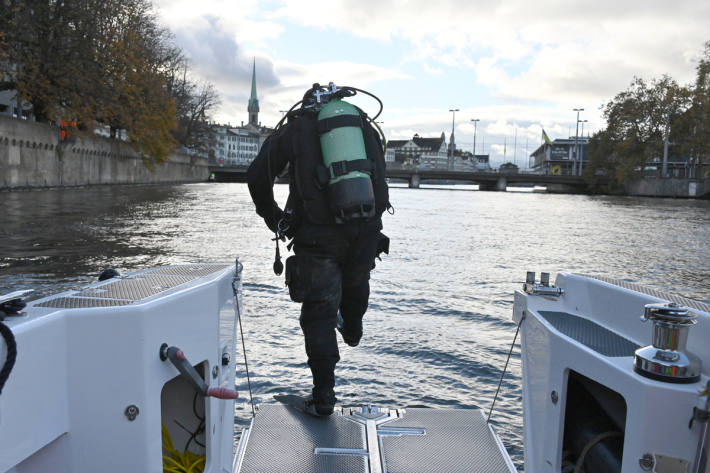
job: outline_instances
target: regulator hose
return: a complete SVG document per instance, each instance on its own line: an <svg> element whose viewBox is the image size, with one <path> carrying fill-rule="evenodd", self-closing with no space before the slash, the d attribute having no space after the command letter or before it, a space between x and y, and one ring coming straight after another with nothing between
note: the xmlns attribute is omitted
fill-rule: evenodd
<svg viewBox="0 0 710 473"><path fill-rule="evenodd" d="M0 395L5 384L14 366L17 354L17 344L14 335L8 326L1 322L0 323L0 332L7 346L7 356L2 368L0 371Z"/></svg>
<svg viewBox="0 0 710 473"><path fill-rule="evenodd" d="M376 115L372 118L373 121L377 119L382 112L383 110L383 103L378 97L371 93L361 89L354 87L348 86L344 86L340 88L343 90L355 91L363 93L375 99L378 103L380 108ZM351 95L355 95L354 93Z"/></svg>
<svg viewBox="0 0 710 473"><path fill-rule="evenodd" d="M365 90L350 86L341 86L333 96L340 98L350 97L355 95L360 92L373 98L379 103L379 109L373 118L366 114L367 119L378 131L382 139L383 149L383 153L386 153L387 143L384 133L375 120L379 117L383 110L383 103L377 96ZM300 104L306 105L304 101L317 91L327 92L327 88L316 83L304 94L304 99L297 102L284 114L274 128L274 134L280 129L284 122Z"/></svg>

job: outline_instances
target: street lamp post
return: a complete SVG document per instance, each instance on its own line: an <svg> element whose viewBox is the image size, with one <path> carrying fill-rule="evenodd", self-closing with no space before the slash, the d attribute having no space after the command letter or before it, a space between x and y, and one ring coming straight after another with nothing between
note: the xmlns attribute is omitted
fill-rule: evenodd
<svg viewBox="0 0 710 473"><path fill-rule="evenodd" d="M575 144L575 154L573 166L573 175L577 175L578 169L577 162L579 158L578 154L578 150L579 116L579 112L584 110L584 108L575 108L572 110L577 112L577 121L576 125Z"/></svg>
<svg viewBox="0 0 710 473"><path fill-rule="evenodd" d="M448 170L453 170L454 164L454 150L455 142L454 138L455 116L455 112L460 111L459 109L449 109L449 112L452 112L452 129L450 147L450 154L448 166Z"/></svg>
<svg viewBox="0 0 710 473"><path fill-rule="evenodd" d="M580 144L579 146L580 155L579 158L579 173L580 177L582 175L583 167L583 157L582 148ZM580 122L582 124L581 133L582 138L584 139L584 123L588 122L588 120L584 119L586 120L579 120L579 124Z"/></svg>
<svg viewBox="0 0 710 473"><path fill-rule="evenodd" d="M476 140L477 122L481 121L479 120L481 119L471 119L470 121L474 123L474 132L473 151L473 160L475 161L476 157ZM474 167L476 164L474 161Z"/></svg>

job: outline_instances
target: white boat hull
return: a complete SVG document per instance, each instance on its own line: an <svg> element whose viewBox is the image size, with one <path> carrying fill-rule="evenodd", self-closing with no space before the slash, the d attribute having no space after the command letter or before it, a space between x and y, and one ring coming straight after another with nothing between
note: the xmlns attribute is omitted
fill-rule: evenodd
<svg viewBox="0 0 710 473"><path fill-rule="evenodd" d="M688 426L695 406L703 406L706 398L698 394L704 389L710 365L710 316L705 305L678 298L681 303L694 306L691 310L698 316L698 324L690 329L687 349L705 361L700 381L688 384L671 383L651 379L634 371L634 351L651 343L652 325L640 321L645 304L668 301L663 294L631 285L627 287L591 278L562 273L557 276L556 286L564 291L562 296L528 294L516 291L513 319L517 322L521 321L524 419L525 469L527 473L559 472L579 458L564 458L567 451L574 450L570 431L584 431L585 427L570 423L586 416L577 405L599 404L610 431L618 431L599 440L589 431L587 455L594 455L592 440L600 444L622 442L624 447L619 461L622 472L661 471L670 473L691 472L698 449L701 425ZM595 402L581 399L577 390L570 394L571 378L575 386L584 385ZM603 425L602 421L590 420L590 424Z"/></svg>
<svg viewBox="0 0 710 473"><path fill-rule="evenodd" d="M235 388L235 299L232 286L235 276L235 265L216 264L155 268L31 302L21 316L9 317L5 322L14 333L18 348L17 361L0 398L0 472L33 472L74 473L163 471L161 424L165 424L175 445L184 446L189 436L176 422L193 430L198 423L192 405L194 390L190 390L173 365L160 359L159 350L163 343L180 347L210 387ZM201 396L196 401L198 411L206 417L206 428L199 440L206 448L192 442L190 448L206 456L206 472L232 471L234 401ZM0 365L6 356L4 344L0 344Z"/></svg>

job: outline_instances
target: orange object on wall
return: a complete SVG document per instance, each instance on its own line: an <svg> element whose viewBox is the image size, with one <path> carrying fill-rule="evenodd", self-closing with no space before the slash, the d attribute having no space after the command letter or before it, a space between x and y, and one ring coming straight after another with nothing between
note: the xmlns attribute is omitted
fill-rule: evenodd
<svg viewBox="0 0 710 473"><path fill-rule="evenodd" d="M76 128L76 121L70 121L62 120L60 123L60 141L64 141L68 140L71 136L70 131L71 128Z"/></svg>

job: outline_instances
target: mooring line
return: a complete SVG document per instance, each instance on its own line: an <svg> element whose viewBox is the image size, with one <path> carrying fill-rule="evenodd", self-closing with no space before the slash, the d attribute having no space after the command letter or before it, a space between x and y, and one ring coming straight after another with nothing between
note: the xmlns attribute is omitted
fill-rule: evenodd
<svg viewBox="0 0 710 473"><path fill-rule="evenodd" d="M490 409L488 414L487 423L489 423L501 386L505 373L506 373L508 364L513 351L518 334L523 321L525 320L525 312L523 312L521 319L517 326L513 341L510 348L505 364L503 371L501 374L497 389Z"/></svg>
<svg viewBox="0 0 710 473"><path fill-rule="evenodd" d="M233 282L233 291L237 313L240 334L241 340L246 373L252 414L255 418L255 410L251 384L244 338L244 333L242 325L242 320L241 299L239 296L239 291L237 288L241 282L241 277L242 267L237 258L236 265L236 273Z"/></svg>

